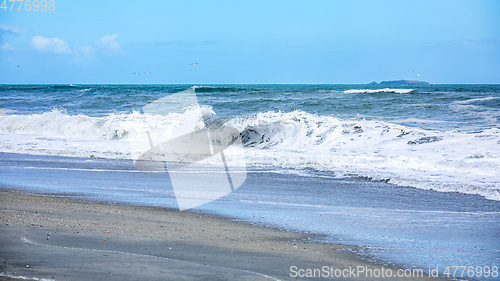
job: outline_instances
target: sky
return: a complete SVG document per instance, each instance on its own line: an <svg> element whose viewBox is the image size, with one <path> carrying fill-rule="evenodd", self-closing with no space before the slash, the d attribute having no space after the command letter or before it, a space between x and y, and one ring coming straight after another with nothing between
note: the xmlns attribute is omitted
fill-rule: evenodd
<svg viewBox="0 0 500 281"><path fill-rule="evenodd" d="M0 8L0 84L82 84L86 83L137 84L275 84L287 83L308 84L360 84L375 81L409 79L445 84L500 84L500 0L446 0L364 1L360 0L246 1L90 1L55 0L50 2L52 11L42 11L41 0L35 12L35 0L21 4L18 0L10 12L11 2L7 0L5 8Z"/></svg>

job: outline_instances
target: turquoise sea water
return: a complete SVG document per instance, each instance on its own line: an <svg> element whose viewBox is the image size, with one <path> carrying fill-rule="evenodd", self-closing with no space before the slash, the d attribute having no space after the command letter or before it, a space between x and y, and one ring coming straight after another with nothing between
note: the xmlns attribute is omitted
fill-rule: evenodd
<svg viewBox="0 0 500 281"><path fill-rule="evenodd" d="M291 112L299 110L313 114L334 116L341 118L350 118L380 120L406 125L413 125L420 128L467 131L482 129L498 128L500 113L500 85L416 85L412 86L350 85L213 85L207 86L185 85L0 85L0 108L13 110L23 114L43 113L56 108L60 109L64 108L69 115L84 114L90 116L105 116L111 113L129 113L161 97L193 87L201 104L211 106L216 113L222 117L232 117L270 111L278 111Z"/></svg>

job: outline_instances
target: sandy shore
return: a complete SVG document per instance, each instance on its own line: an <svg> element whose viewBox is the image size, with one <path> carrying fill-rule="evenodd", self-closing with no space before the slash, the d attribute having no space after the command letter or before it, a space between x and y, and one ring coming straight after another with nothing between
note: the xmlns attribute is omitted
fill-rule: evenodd
<svg viewBox="0 0 500 281"><path fill-rule="evenodd" d="M310 235L289 232L236 222L225 218L161 208L119 205L87 201L84 197L76 200L63 195L32 194L0 189L0 279L10 280L14 277L24 276L34 280L44 279L53 280L283 280L300 279L299 274L305 275L308 269L330 269L328 274L335 275L335 269L343 270L344 276L352 277L353 269L373 269L374 273L391 270L395 277L397 268L373 264L348 251L352 246L312 243L308 242ZM356 278L317 278L322 280L329 279L373 280L377 278L368 278L367 273L356 272ZM420 277L416 278L400 278L406 280L428 280L437 278Z"/></svg>

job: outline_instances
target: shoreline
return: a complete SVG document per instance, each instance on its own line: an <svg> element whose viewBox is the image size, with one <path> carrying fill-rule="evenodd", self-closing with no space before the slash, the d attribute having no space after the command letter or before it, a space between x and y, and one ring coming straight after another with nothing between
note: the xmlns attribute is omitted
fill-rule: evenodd
<svg viewBox="0 0 500 281"><path fill-rule="evenodd" d="M361 248L357 246L308 242L312 235L264 227L212 215L190 212L182 212L169 208L128 205L89 200L84 197L74 199L75 195L57 194L39 194L0 187L1 216L0 221L1 242L0 280L13 280L7 276L18 276L56 280L96 280L105 277L109 280L138 279L158 280L173 279L198 280L279 280L302 279L297 277L299 269L320 269L325 266L336 269L363 268L379 271L383 268L395 274L399 268L369 262L348 250ZM374 280L365 274L357 272L357 277L343 279ZM403 278L407 280L436 280L437 278L425 277Z"/></svg>

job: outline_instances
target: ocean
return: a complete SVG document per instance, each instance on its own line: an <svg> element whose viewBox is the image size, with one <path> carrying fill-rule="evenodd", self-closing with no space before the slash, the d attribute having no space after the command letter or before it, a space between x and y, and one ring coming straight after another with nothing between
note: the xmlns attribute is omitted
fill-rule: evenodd
<svg viewBox="0 0 500 281"><path fill-rule="evenodd" d="M246 182L228 195L190 210L217 214L247 222L314 234L318 242L351 244L366 246L359 253L378 262L425 269L440 266L441 274L446 266L500 266L500 85L414 85L410 86L368 85L1 85L0 93L0 185L14 189L83 195L99 200L177 208L168 173L143 173L135 169L129 140L146 131L161 127L174 136L208 127L229 126L240 132L247 172ZM182 91L189 91L196 96L198 104L162 114L149 113L142 110L148 104Z"/></svg>

